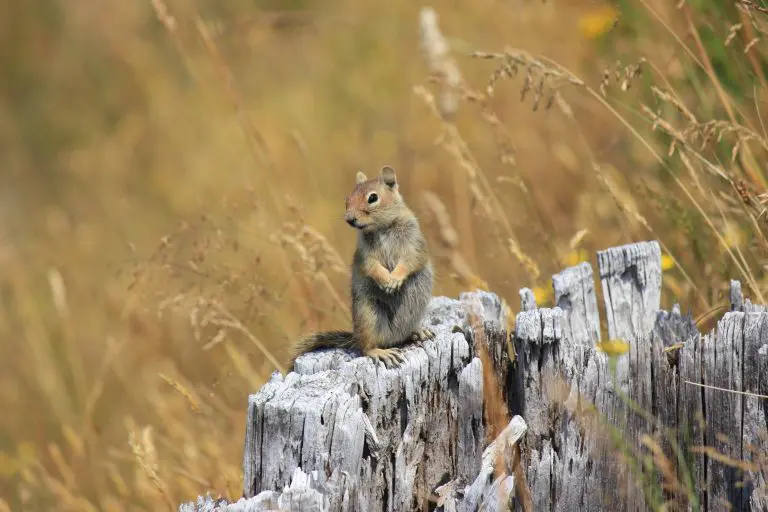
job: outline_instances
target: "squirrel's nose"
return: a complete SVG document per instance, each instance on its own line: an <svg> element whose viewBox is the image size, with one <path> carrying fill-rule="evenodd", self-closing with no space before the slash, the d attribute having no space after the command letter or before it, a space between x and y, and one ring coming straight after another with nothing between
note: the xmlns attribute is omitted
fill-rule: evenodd
<svg viewBox="0 0 768 512"><path fill-rule="evenodd" d="M356 223L357 221L354 215L350 213L346 213L348 214L345 214L345 220L350 226L355 227L356 227Z"/></svg>

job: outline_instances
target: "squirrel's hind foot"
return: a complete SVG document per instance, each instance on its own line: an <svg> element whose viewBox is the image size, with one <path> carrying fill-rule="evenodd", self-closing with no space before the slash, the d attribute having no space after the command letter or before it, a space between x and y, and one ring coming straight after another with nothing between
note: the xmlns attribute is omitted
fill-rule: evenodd
<svg viewBox="0 0 768 512"><path fill-rule="evenodd" d="M410 338L412 342L421 347L425 341L435 338L435 333L431 330L427 328L422 328L412 333Z"/></svg>
<svg viewBox="0 0 768 512"><path fill-rule="evenodd" d="M366 352L365 355L369 357L376 363L380 361L389 369L394 368L405 362L405 359L399 349L393 348L375 348Z"/></svg>

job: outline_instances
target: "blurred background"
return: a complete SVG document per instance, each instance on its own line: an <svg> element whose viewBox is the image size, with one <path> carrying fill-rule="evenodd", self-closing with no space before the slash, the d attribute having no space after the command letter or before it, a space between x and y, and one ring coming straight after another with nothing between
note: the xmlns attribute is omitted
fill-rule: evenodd
<svg viewBox="0 0 768 512"><path fill-rule="evenodd" d="M437 266L436 296L482 287L503 296L514 316L522 285L533 288L540 305L552 305L551 275L567 266L594 260L596 249L657 238L664 249L664 308L678 302L707 330L725 303L728 278L741 279L746 294L759 301L765 292L765 132L765 8L760 1L689 1L489 0L431 2L451 55L438 55L440 38L419 36L419 4L407 1L297 0L169 0L119 1L7 0L0 3L0 383L0 510L154 510L172 508L205 492L236 498L242 493L241 464L247 398L277 369L285 372L290 341L311 330L348 327L349 271L356 233L343 222L343 204L358 169L374 176L385 163L396 168L403 196L422 221Z"/></svg>

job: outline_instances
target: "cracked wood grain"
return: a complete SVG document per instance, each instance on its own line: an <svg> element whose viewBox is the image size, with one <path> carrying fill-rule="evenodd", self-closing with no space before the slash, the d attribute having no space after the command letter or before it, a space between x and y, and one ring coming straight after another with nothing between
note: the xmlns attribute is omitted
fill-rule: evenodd
<svg viewBox="0 0 768 512"><path fill-rule="evenodd" d="M620 462L610 433L622 435L624 446L648 455L643 439L652 440L672 460L676 445L685 453L700 511L768 510L768 400L760 396L768 395L768 309L743 296L740 282L730 281L729 308L711 332L700 334L692 318L674 304L670 312L660 308L662 278L659 243L651 241L611 248L596 254L608 337L628 342L629 351L617 359L612 373L610 359L595 346L602 339L595 276L588 262L569 268L552 277L556 307L539 308L530 289L522 289L512 342L517 359L508 360L505 309L497 296L483 292L463 294L458 299L434 298L425 323L439 334L436 339L406 351L406 364L391 371L342 350L320 351L302 356L288 376L277 374L249 399L244 457L244 497L235 503L204 497L181 506L179 511L348 510L422 510L432 494L438 501L437 512L496 510L520 506L514 490L517 483L505 460L500 472L489 463L490 456L512 436L522 452L522 463L534 510L647 510L650 505L636 475ZM485 444L483 371L491 371L505 387L504 392L513 420L489 446ZM491 368L484 368L477 351L482 347L488 355ZM647 473L648 480L660 490L662 482L658 474ZM634 412L626 400L634 401L645 413ZM668 491L660 498L671 500L677 496Z"/></svg>

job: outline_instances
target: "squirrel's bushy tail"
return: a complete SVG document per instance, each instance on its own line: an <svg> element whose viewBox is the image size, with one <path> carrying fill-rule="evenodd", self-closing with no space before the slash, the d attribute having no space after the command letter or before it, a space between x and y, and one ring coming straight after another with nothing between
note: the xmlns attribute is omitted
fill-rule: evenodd
<svg viewBox="0 0 768 512"><path fill-rule="evenodd" d="M292 348L292 352L290 360L290 365L292 368L296 358L303 354L317 349L326 348L356 348L358 345L354 333L349 331L327 331L325 332L320 332L309 335L299 340Z"/></svg>

